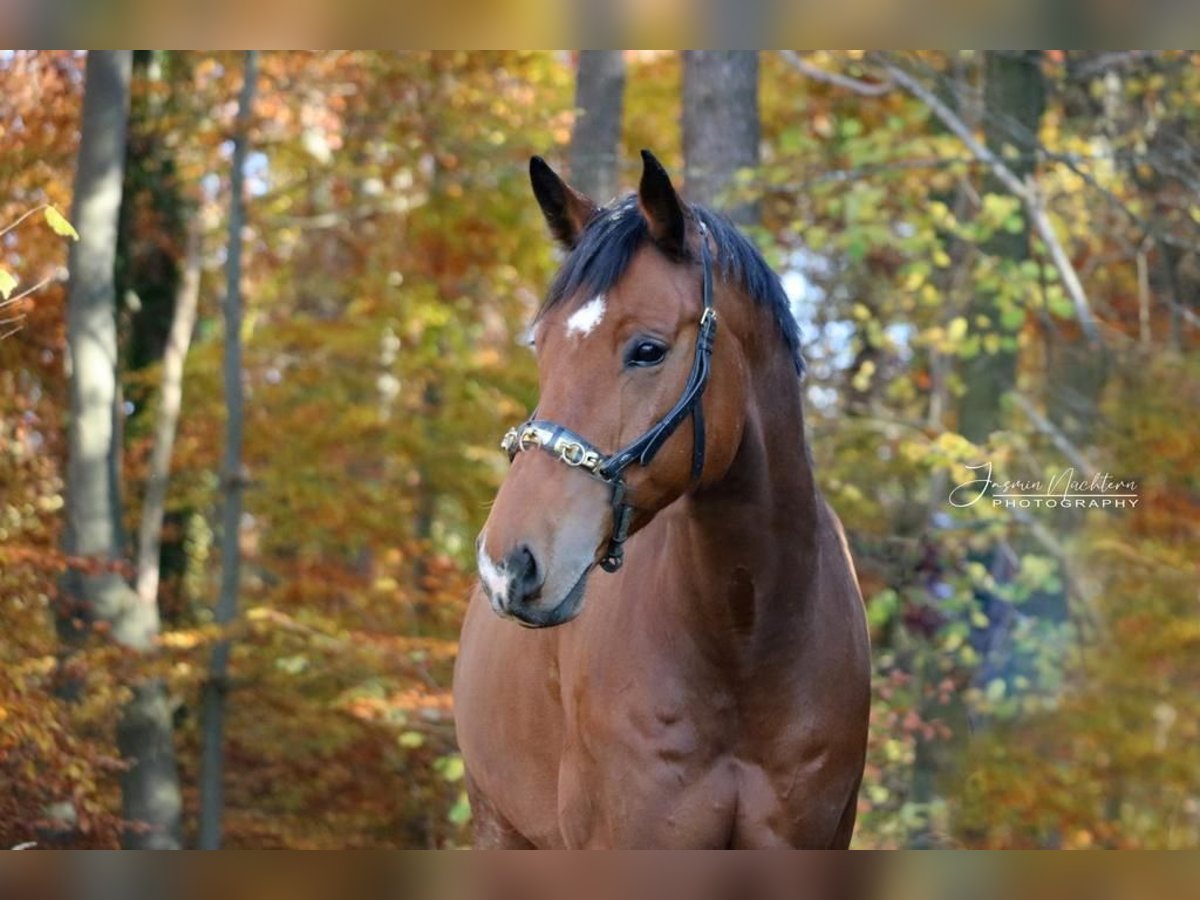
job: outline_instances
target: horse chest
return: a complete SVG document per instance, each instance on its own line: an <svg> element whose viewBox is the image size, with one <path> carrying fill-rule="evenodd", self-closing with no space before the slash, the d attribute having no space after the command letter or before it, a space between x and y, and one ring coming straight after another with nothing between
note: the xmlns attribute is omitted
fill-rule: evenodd
<svg viewBox="0 0 1200 900"><path fill-rule="evenodd" d="M631 689L595 696L580 704L570 719L559 774L559 818L564 841L571 847L684 847L785 846L793 842L787 826L796 819L790 807L802 801L803 787L791 797L795 785L758 762L770 753L771 735L750 736L740 727L736 696L730 690L717 688L702 703L683 686L676 693L660 684L656 699L629 697Z"/></svg>
<svg viewBox="0 0 1200 900"><path fill-rule="evenodd" d="M568 747L561 764L559 782L559 824L565 845L574 848L714 848L828 847L835 842L850 786L807 765L772 767L749 753L724 753L685 759L678 754L679 743L662 743L654 752L623 752L599 764L596 756Z"/></svg>
<svg viewBox="0 0 1200 900"><path fill-rule="evenodd" d="M693 728L685 726L670 729L653 741L628 738L598 754L592 740L568 741L560 766L559 789L560 828L568 847L726 847L737 805L737 771L730 758L706 752Z"/></svg>

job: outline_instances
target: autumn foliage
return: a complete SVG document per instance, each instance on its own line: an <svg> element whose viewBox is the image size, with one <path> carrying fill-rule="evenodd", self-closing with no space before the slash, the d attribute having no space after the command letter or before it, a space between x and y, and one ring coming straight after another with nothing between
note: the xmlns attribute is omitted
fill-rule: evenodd
<svg viewBox="0 0 1200 900"><path fill-rule="evenodd" d="M754 231L796 301L809 359L809 439L825 492L846 523L869 610L876 666L871 748L855 843L861 846L1184 848L1200 842L1200 553L1200 375L1194 298L1200 285L1199 139L1200 70L1192 53L1153 53L1104 66L1094 53L1039 56L1046 92L1031 166L1050 217L1101 325L1102 347L1088 346L1046 243L1026 228L1025 212L919 98L896 87L869 96L813 78L776 53L762 55L763 166L741 174L730 199L760 200L763 224ZM473 540L506 464L495 442L533 403L537 373L520 340L556 262L525 179L528 156L564 157L571 133L574 68L571 53L263 53L251 137L245 279L247 513L240 538L245 570L236 625L226 744L226 845L240 848L457 847L468 841L469 819L448 691L458 625L473 578ZM204 245L199 324L187 362L164 534L161 643L147 656L120 651L100 629L69 649L55 630L60 574L78 562L61 554L65 420L65 238L39 213L0 238L0 269L37 290L1 311L0 353L0 842L114 847L121 828L114 718L132 683L156 675L168 684L188 823L197 807L199 697L213 640L222 426L220 299L237 60L234 54L152 53L135 71L118 277L126 533L136 534L157 399L161 346L189 223L200 222ZM32 209L70 210L83 70L79 53L0 54L0 230ZM1080 461L1138 483L1136 508L1116 510L953 508L947 494L983 458L1008 478L1047 479ZM651 145L668 165L682 165L676 53L628 53L623 158ZM981 54L889 56L940 91L981 135L994 111L980 102ZM980 359L1012 358L1008 388L988 436L963 436L958 404ZM872 84L883 80L879 57L808 53L808 64Z"/></svg>

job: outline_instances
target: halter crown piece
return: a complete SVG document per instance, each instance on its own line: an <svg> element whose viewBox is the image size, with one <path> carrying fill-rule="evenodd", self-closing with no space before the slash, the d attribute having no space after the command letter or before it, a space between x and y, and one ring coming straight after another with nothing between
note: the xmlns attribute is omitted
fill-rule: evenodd
<svg viewBox="0 0 1200 900"><path fill-rule="evenodd" d="M702 311L691 370L681 396L674 406L648 430L621 450L610 455L602 452L582 436L555 422L537 418L536 410L525 422L507 432L501 443L511 462L519 452L538 448L572 468L577 468L612 487L613 530L600 565L607 572L616 572L623 563L623 546L628 536L634 508L626 501L625 470L635 462L644 467L651 462L661 447L688 415L692 417L694 434L691 476L694 482L702 475L705 457L705 432L701 402L709 378L717 318L712 296L712 276L707 227L699 221L702 274Z"/></svg>

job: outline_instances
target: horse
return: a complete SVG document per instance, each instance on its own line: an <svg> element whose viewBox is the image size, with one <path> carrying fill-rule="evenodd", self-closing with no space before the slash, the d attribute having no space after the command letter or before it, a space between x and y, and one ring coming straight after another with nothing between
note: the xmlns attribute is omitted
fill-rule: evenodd
<svg viewBox="0 0 1200 900"><path fill-rule="evenodd" d="M567 255L531 328L541 395L534 415L503 437L511 464L476 542L479 579L464 618L454 678L455 719L478 848L846 848L852 836L865 757L870 695L870 645L863 604L842 525L817 488L804 433L799 332L780 280L747 238L725 216L682 200L660 162L646 150L638 192L601 207L566 183L538 156L530 161L531 186L547 224Z"/></svg>

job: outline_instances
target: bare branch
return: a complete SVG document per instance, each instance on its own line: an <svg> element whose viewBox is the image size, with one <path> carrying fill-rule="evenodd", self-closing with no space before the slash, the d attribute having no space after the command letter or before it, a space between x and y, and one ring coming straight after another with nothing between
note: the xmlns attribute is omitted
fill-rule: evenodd
<svg viewBox="0 0 1200 900"><path fill-rule="evenodd" d="M1151 340L1150 305L1150 287L1146 245L1151 239L1147 239L1137 251L1135 259L1137 278L1139 309L1139 338L1141 345L1145 348L1149 348Z"/></svg>
<svg viewBox="0 0 1200 900"><path fill-rule="evenodd" d="M845 89L864 96L875 97L886 93L894 87L890 81L876 82L868 82L822 69L810 63L793 50L781 50L778 54L793 68L810 79Z"/></svg>
<svg viewBox="0 0 1200 900"><path fill-rule="evenodd" d="M1064 246L1055 232L1046 210L1042 196L1031 176L1026 185L1026 191L1020 196L1025 205L1032 224L1045 244L1075 309L1076 316L1087 340L1093 347L1100 344L1100 337L1085 290Z"/></svg>
<svg viewBox="0 0 1200 900"><path fill-rule="evenodd" d="M7 339L21 330L25 316L22 315L17 317L0 320L0 325L8 325L16 322L15 327L0 333L0 341Z"/></svg>
<svg viewBox="0 0 1200 900"><path fill-rule="evenodd" d="M1142 217L1132 210L1126 202L1114 192L1100 183L1098 179L1084 168L1081 163L1098 159L1115 165L1115 160L1110 156L1082 156L1078 154L1055 153L1039 148L1038 157L1049 161L1061 163L1067 167L1127 219L1146 236L1152 236L1157 243L1173 246L1191 252L1200 252L1200 244L1162 231L1155 223Z"/></svg>
<svg viewBox="0 0 1200 900"><path fill-rule="evenodd" d="M1124 68L1138 63L1146 59L1154 57L1157 51L1132 50L1105 53L1082 65L1072 74L1075 79L1086 80L1102 75L1113 69Z"/></svg>
<svg viewBox="0 0 1200 900"><path fill-rule="evenodd" d="M1200 327L1200 316L1197 316L1193 311L1171 299L1167 300L1168 305L1179 313L1184 320L1194 327Z"/></svg>
<svg viewBox="0 0 1200 900"><path fill-rule="evenodd" d="M0 302L0 309L14 305L42 288L54 280L54 276L48 276L36 284L16 295L6 300Z"/></svg>
<svg viewBox="0 0 1200 900"><path fill-rule="evenodd" d="M1072 465L1088 475L1095 475L1096 468L1082 451L1052 422L1042 414L1028 397L1018 391L1012 391L1011 395L1015 403L1032 423L1038 431L1045 435Z"/></svg>
<svg viewBox="0 0 1200 900"><path fill-rule="evenodd" d="M0 237L2 237L15 229L24 221L37 213L49 208L50 204L42 204L27 211L7 226L0 230Z"/></svg>
<svg viewBox="0 0 1200 900"><path fill-rule="evenodd" d="M1100 336L1085 290L1065 248L1053 228L1040 193L1034 180L1022 181L990 150L976 137L969 126L932 91L914 77L881 54L873 56L890 76L891 80L927 106L949 131L959 138L971 153L988 166L998 180L1010 193L1021 201L1031 224L1046 246L1073 305L1081 327L1089 343L1093 346L1100 345Z"/></svg>

